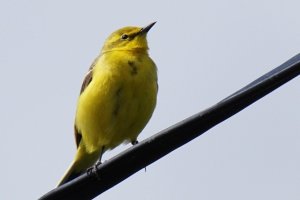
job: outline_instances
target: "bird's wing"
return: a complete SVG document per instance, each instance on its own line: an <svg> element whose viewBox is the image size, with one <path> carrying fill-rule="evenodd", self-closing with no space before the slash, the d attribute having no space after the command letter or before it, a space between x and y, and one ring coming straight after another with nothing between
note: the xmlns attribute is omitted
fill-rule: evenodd
<svg viewBox="0 0 300 200"><path fill-rule="evenodd" d="M90 83L92 81L93 75L93 70L99 57L97 57L92 64L89 69L83 81L80 92L80 96L83 93L86 88ZM75 122L74 128L74 132L76 144L77 148L78 148L80 142L82 137L80 132L77 128Z"/></svg>
<svg viewBox="0 0 300 200"><path fill-rule="evenodd" d="M93 72L93 70L99 58L100 57L97 57L92 64L89 69L83 81L82 86L80 92L81 95L85 89L89 84L92 80Z"/></svg>

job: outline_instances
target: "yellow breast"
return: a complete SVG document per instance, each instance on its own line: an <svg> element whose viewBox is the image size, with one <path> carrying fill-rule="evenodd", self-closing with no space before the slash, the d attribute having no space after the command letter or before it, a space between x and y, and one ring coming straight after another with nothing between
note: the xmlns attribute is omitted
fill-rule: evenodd
<svg viewBox="0 0 300 200"><path fill-rule="evenodd" d="M130 141L134 141L150 119L156 104L157 89L157 78L156 67L154 63L146 53L131 51L114 51L103 54L98 60L93 71L93 77L91 82L80 96L76 116L76 126L81 133L83 140L90 153L96 150L105 145L105 149L110 149L115 147L123 142Z"/></svg>

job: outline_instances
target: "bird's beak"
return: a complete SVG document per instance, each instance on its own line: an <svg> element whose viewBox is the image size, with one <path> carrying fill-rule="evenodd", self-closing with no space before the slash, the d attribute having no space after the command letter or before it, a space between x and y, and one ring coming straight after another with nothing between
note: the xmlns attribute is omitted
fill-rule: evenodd
<svg viewBox="0 0 300 200"><path fill-rule="evenodd" d="M140 30L140 34L145 34L153 27L156 22L154 22L148 25L149 26L144 27Z"/></svg>

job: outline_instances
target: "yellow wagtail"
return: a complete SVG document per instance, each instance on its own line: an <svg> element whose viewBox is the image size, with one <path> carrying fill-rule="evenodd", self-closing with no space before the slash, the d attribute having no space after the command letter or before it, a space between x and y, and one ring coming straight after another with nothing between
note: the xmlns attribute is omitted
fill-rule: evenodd
<svg viewBox="0 0 300 200"><path fill-rule="evenodd" d="M148 54L148 46L146 38L148 32L156 22L154 22L143 28L137 27L124 27L112 33L105 42L100 54L95 60L89 70L83 82L79 97L75 121L75 138L77 147L77 151L73 162L61 180L58 185L59 186L73 179L81 174L87 169L94 165L97 160L101 161L101 157L106 150L114 148L124 142L130 142L133 144L137 142L137 137L150 119L155 108L158 88L157 81L157 69L155 64Z"/></svg>

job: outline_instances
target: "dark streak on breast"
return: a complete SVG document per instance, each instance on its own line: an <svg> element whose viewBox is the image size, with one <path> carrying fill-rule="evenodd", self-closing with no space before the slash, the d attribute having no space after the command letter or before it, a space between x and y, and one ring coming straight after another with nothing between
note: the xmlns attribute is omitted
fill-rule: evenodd
<svg viewBox="0 0 300 200"><path fill-rule="evenodd" d="M138 73L138 71L137 66L136 66L134 61L130 61L129 59L128 64L131 69L131 72L130 70L131 75L137 75Z"/></svg>
<svg viewBox="0 0 300 200"><path fill-rule="evenodd" d="M115 98L116 96L115 100L116 98L113 112L114 117L115 116L117 116L119 112L120 108L120 100L122 88L121 87L116 91Z"/></svg>

